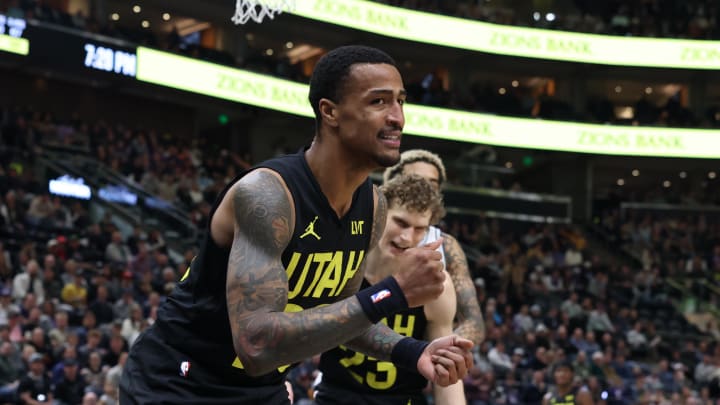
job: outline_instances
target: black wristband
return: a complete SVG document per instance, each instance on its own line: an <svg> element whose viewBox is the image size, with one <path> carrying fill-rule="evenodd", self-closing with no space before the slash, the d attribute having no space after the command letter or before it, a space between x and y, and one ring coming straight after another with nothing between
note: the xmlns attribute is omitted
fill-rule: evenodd
<svg viewBox="0 0 720 405"><path fill-rule="evenodd" d="M373 324L390 315L408 308L408 304L403 292L394 277L390 276L372 286L359 291L356 294L362 308L368 318Z"/></svg>
<svg viewBox="0 0 720 405"><path fill-rule="evenodd" d="M391 355L391 361L397 366L413 371L417 371L417 363L419 359L429 342L418 340L411 337L405 337L394 346Z"/></svg>

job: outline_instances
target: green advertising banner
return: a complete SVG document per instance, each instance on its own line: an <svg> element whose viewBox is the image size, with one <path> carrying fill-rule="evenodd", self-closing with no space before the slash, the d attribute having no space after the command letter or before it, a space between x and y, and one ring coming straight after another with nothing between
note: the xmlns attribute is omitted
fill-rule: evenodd
<svg viewBox="0 0 720 405"><path fill-rule="evenodd" d="M29 54L30 43L26 38L21 38L5 35L0 34L0 51L18 54L24 56Z"/></svg>
<svg viewBox="0 0 720 405"><path fill-rule="evenodd" d="M494 24L415 11L362 0L298 0L290 13L310 19L401 39L492 54L585 63L625 66L699 69L720 69L720 41L663 39L586 34Z"/></svg>
<svg viewBox="0 0 720 405"><path fill-rule="evenodd" d="M720 158L720 130L708 130L597 125L506 117L407 104L404 109L406 118L405 133L433 138L499 146L601 154L667 157ZM306 85L146 48L137 47L137 80L191 92L307 117L312 117L313 113L307 99L308 89Z"/></svg>

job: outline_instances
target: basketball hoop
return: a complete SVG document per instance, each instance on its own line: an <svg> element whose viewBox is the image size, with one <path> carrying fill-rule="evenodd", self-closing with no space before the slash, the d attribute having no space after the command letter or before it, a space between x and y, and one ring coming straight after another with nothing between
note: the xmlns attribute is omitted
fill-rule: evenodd
<svg viewBox="0 0 720 405"><path fill-rule="evenodd" d="M246 23L251 20L261 23L266 16L271 19L285 11L295 10L295 0L236 0L236 9L232 21L237 25Z"/></svg>

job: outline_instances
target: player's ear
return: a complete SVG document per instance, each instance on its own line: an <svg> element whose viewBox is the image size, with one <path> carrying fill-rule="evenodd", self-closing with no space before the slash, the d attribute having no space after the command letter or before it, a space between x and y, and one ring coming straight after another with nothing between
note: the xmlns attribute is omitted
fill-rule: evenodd
<svg viewBox="0 0 720 405"><path fill-rule="evenodd" d="M332 101L323 97L319 102L319 111L323 121L329 125L333 127L337 127L338 123L337 114L338 114L337 105Z"/></svg>

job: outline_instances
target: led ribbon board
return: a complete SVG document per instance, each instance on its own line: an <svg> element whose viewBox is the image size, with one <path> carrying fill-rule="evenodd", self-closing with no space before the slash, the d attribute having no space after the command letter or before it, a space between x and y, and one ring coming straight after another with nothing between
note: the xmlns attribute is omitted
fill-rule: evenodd
<svg viewBox="0 0 720 405"><path fill-rule="evenodd" d="M0 14L0 50L25 56L29 54L29 42L26 38L22 38L23 33L27 25L26 21L21 18L15 18Z"/></svg>
<svg viewBox="0 0 720 405"><path fill-rule="evenodd" d="M303 0L296 2L296 8L288 12L307 18L395 38L480 52L511 56L608 65L669 68L706 69L720 69L720 41L663 39L586 34L540 29L507 26L421 12L385 5L363 0Z"/></svg>
<svg viewBox="0 0 720 405"><path fill-rule="evenodd" d="M404 109L406 118L405 133L441 139L500 146L598 154L670 157L720 158L720 130L677 129L648 127L612 126L505 117L407 104ZM307 117L312 117L313 113L308 101L308 86L293 82L142 47L137 48L137 79L147 82L191 92Z"/></svg>
<svg viewBox="0 0 720 405"><path fill-rule="evenodd" d="M7 35L0 35L0 51L18 54L24 56L29 54L29 47L30 43L27 39L15 37Z"/></svg>

